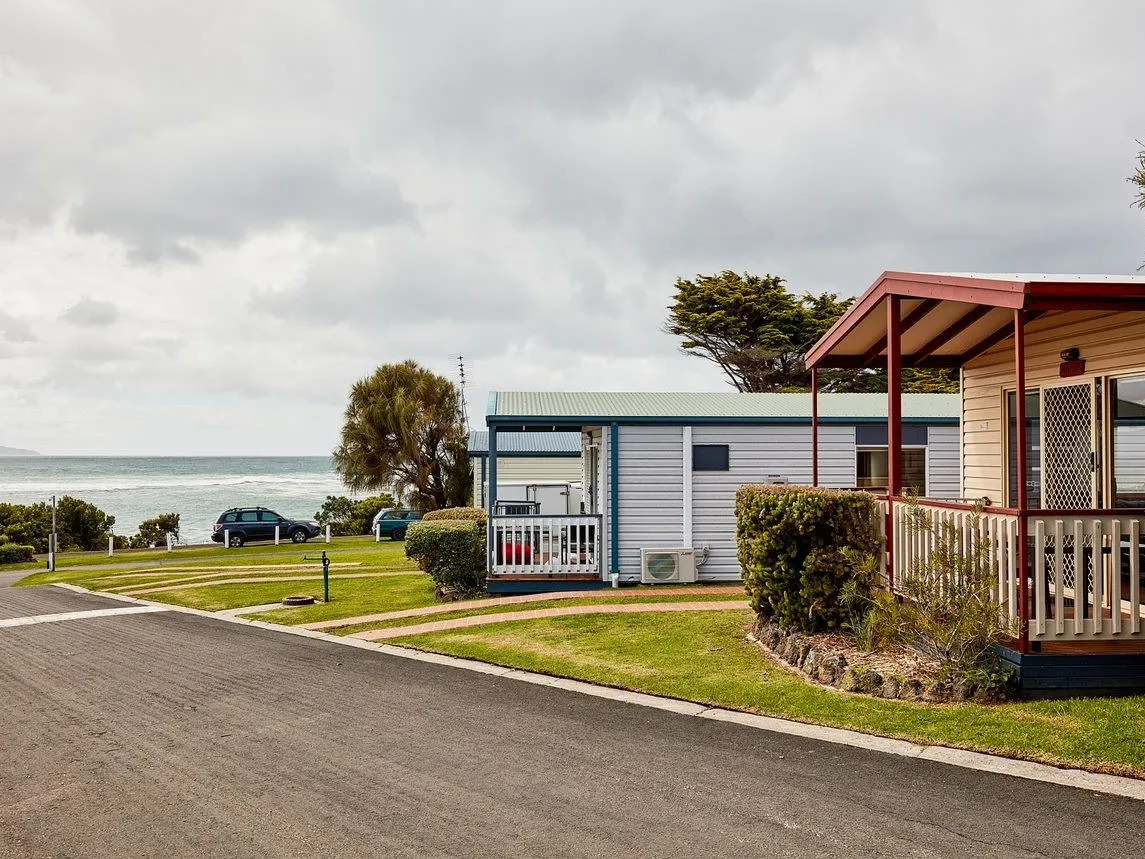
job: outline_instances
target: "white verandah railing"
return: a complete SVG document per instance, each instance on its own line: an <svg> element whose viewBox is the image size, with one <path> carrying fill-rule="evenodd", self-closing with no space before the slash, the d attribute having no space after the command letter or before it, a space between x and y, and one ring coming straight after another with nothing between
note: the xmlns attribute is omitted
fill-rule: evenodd
<svg viewBox="0 0 1145 859"><path fill-rule="evenodd" d="M1027 514L1027 611L1030 640L1053 641L1117 640L1144 637L1142 597L1143 546L1140 527L1145 511L1031 511ZM988 565L993 595L1010 621L1021 619L1017 512L984 510L977 514L971 506L920 500L912 516L910 502L895 501L892 508L894 541L891 551L895 590L900 593L933 554L939 535L945 535L962 555ZM922 517L923 527L914 516Z"/></svg>
<svg viewBox="0 0 1145 859"><path fill-rule="evenodd" d="M525 515L521 516L494 516L490 521L490 574L547 575L600 574L601 517L593 515L558 516Z"/></svg>

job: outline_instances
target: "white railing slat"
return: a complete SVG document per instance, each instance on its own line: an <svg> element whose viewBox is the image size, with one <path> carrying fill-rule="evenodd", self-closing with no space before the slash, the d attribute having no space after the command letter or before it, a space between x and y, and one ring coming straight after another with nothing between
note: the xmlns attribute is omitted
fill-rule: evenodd
<svg viewBox="0 0 1145 859"><path fill-rule="evenodd" d="M1122 521L1118 519L1114 519L1111 524L1111 547L1109 567L1109 599L1111 611L1110 624L1110 631L1112 635L1120 635L1122 622L1121 613L1121 591L1120 584Z"/></svg>
<svg viewBox="0 0 1145 859"><path fill-rule="evenodd" d="M1035 538L1034 542L1035 562L1034 566L1035 570L1034 582L1035 592L1035 616L1034 631L1036 635L1045 635L1046 607L1045 534L1045 520L1038 520L1035 524Z"/></svg>
<svg viewBox="0 0 1145 859"><path fill-rule="evenodd" d="M1103 553L1103 531L1101 519L1094 519L1091 524L1092 546L1091 554L1093 573L1093 633L1098 636L1103 635L1105 626L1104 619L1104 574Z"/></svg>
<svg viewBox="0 0 1145 859"><path fill-rule="evenodd" d="M1054 633L1060 635L1064 633L1064 609L1065 589L1064 562L1065 557L1064 548L1064 523L1059 519L1054 521Z"/></svg>
<svg viewBox="0 0 1145 859"><path fill-rule="evenodd" d="M1129 546L1129 574L1130 630L1131 634L1140 634L1140 522L1134 518L1130 523Z"/></svg>

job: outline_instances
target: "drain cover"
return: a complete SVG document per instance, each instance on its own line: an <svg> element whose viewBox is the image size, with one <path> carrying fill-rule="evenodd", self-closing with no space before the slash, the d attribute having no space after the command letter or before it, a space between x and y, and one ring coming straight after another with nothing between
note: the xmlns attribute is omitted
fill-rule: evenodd
<svg viewBox="0 0 1145 859"><path fill-rule="evenodd" d="M315 603L315 597L307 595L293 595L285 597L282 601L283 605L290 606L296 606L311 605Z"/></svg>

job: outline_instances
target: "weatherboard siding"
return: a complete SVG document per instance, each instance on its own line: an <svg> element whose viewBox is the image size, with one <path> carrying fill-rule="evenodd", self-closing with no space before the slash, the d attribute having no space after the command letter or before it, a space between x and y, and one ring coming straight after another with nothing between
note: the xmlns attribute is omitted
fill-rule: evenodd
<svg viewBox="0 0 1145 859"><path fill-rule="evenodd" d="M930 426L928 430L927 463L927 479L926 496L937 499L957 499L961 497L960 486L960 432L958 427Z"/></svg>
<svg viewBox="0 0 1145 859"><path fill-rule="evenodd" d="M624 578L640 576L641 548L674 547L685 546L683 530L683 475L683 428L679 426L622 426L619 433L619 504L620 513L618 533L620 572Z"/></svg>
<svg viewBox="0 0 1145 859"><path fill-rule="evenodd" d="M757 427L722 426L693 428L693 444L727 444L729 448L729 471L698 471L693 474L693 545L699 553L707 546L707 558L699 569L702 581L740 580L740 567L737 556L735 502L736 491L744 484L763 483L774 477L783 477L793 484L811 484L811 427L785 426ZM853 426L822 426L820 430L820 483L826 486L853 486L855 479L855 435Z"/></svg>

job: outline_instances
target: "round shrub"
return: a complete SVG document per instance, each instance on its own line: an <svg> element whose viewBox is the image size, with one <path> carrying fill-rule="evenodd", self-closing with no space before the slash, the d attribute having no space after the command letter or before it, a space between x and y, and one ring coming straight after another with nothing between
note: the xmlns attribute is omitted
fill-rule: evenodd
<svg viewBox="0 0 1145 859"><path fill-rule="evenodd" d="M420 568L433 578L438 596L457 596L471 594L483 590L486 576L486 541L484 524L473 520L445 520L421 521L410 526L406 535L405 550L406 556L417 562Z"/></svg>
<svg viewBox="0 0 1145 859"><path fill-rule="evenodd" d="M0 543L0 565L7 564L27 563L34 561L34 549L32 546L16 544L8 542Z"/></svg>
<svg viewBox="0 0 1145 859"><path fill-rule="evenodd" d="M878 523L881 513L875 499L866 492L845 492L820 489L748 485L738 490L736 507L738 554L751 607L762 617L773 619L786 629L813 632L840 627L849 617L849 611L840 597L846 583L856 579L860 595L869 595L872 582L860 580L869 576L870 560L881 548L882 540Z"/></svg>
<svg viewBox="0 0 1145 859"><path fill-rule="evenodd" d="M424 514L423 521L433 521L454 520L479 522L483 524L487 521L487 512L483 508L473 507L455 507L430 511Z"/></svg>

